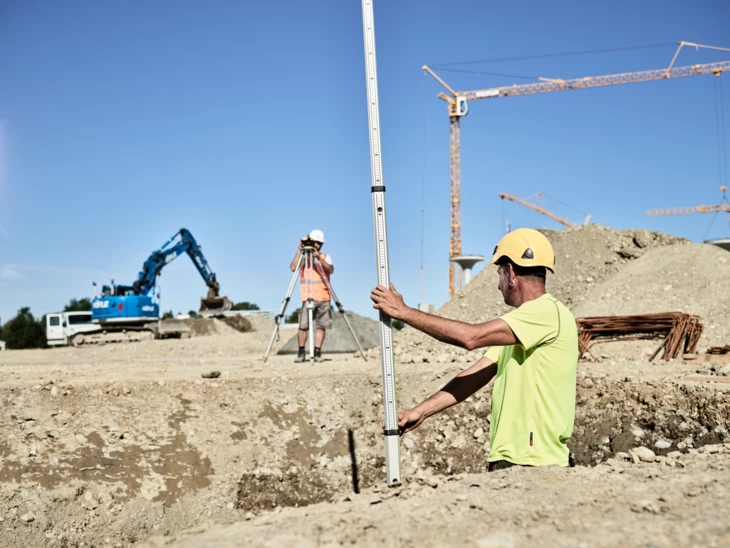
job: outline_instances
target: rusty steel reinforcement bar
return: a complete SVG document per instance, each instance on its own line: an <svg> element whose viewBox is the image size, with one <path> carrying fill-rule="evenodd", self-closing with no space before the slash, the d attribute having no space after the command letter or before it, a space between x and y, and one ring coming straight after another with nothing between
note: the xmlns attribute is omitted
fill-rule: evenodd
<svg viewBox="0 0 730 548"><path fill-rule="evenodd" d="M589 353L595 338L630 339L664 337L662 344L651 357L651 360L663 350L661 359L666 360L676 358L685 353L689 354L695 351L704 327L699 316L678 312L634 315L589 317L576 319L579 332L579 347L581 355Z"/></svg>
<svg viewBox="0 0 730 548"><path fill-rule="evenodd" d="M707 354L719 355L726 354L730 354L730 345L725 345L727 346L719 346L711 347L707 349Z"/></svg>

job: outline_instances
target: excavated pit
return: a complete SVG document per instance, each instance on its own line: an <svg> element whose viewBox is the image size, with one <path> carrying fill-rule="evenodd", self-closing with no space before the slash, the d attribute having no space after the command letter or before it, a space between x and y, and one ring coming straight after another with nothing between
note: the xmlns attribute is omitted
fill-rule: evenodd
<svg viewBox="0 0 730 548"><path fill-rule="evenodd" d="M195 526L206 520L233 522L281 507L301 507L325 501L338 501L354 492L382 487L386 476L381 428L383 414L380 376L370 371L353 371L355 360L339 364L340 374L312 375L309 369L291 369L277 374L261 371L245 377L204 380L199 377L211 365L171 364L168 375L184 375L185 380L161 380L145 369L147 380L98 383L57 372L53 383L29 370L30 383L8 382L0 393L0 402L6 410L0 421L6 439L0 442L0 516L5 520L0 545L12 547L43 545L51 536L62 546L103 545L108 537L123 545ZM570 445L580 465L592 466L633 447L646 446L660 455L730 441L730 406L727 389L649 379L607 378L594 371L578 378L576 427ZM490 393L487 389L431 420L401 441L401 472L404 483L436 484L450 475L486 472L489 439ZM453 375L458 364L439 369L405 368L399 379L399 408L415 406Z"/></svg>
<svg viewBox="0 0 730 548"><path fill-rule="evenodd" d="M650 448L659 456L674 451L684 452L707 445L730 441L730 405L727 391L707 386L677 384L658 381L634 382L630 380L614 382L597 379L585 379L578 390L576 421L571 447L579 464L588 465L598 464L620 452L641 446Z"/></svg>
<svg viewBox="0 0 730 548"><path fill-rule="evenodd" d="M620 453L641 446L650 448L659 456L673 451L685 452L707 445L730 441L730 403L726 392L714 388L654 381L635 382L630 379L619 381L585 377L578 385L576 418L573 437L569 445L578 466L594 466ZM373 434L368 421L354 423L354 433L363 449L355 451L344 435L338 435L329 445L328 455L318 461L295 450L276 470L264 468L242 474L237 487L237 508L254 512L279 506L302 506L335 499L345 494L383 482L385 462L381 455L381 441ZM401 448L401 464L405 481L424 474L447 476L463 473L485 472L488 448L489 396L478 395L433 419L404 439ZM349 471L341 465L349 462ZM307 421L305 416L295 419ZM330 462L341 466L330 467Z"/></svg>

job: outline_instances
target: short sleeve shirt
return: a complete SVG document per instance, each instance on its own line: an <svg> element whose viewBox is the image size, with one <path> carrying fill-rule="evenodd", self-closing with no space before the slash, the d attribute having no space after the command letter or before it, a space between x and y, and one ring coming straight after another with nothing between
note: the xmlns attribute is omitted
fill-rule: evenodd
<svg viewBox="0 0 730 548"><path fill-rule="evenodd" d="M575 412L576 375L578 355L578 339L576 322L571 312L549 293L527 302L502 317L519 340L519 344L502 347L491 347L484 355L498 365L498 369L492 394L489 461L506 460L515 464L536 466L547 465L568 465L569 453L566 443L572 434Z"/></svg>

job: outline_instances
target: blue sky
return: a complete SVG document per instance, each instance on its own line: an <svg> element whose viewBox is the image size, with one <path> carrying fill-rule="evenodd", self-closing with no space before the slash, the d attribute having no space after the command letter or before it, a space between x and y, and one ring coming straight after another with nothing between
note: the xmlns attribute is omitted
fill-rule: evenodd
<svg viewBox="0 0 730 548"><path fill-rule="evenodd" d="M71 298L91 295L91 281L132 283L147 256L182 226L194 233L227 296L278 311L291 276L288 269L298 238L316 227L324 230L335 265L334 287L345 307L373 317L368 295L376 280L370 189L370 174L360 1L352 0L253 2L213 1L97 2L5 1L0 4L0 302L0 318L7 320L23 305L38 315L60 309ZM464 253L489 254L509 218L513 226L560 228L553 221L496 197L502 191L525 197L541 191L551 198L545 204L557 213L578 220L585 211L598 223L619 228L647 227L697 240L730 235L726 216L701 215L647 218L642 215L649 208L719 203L721 198L715 93L724 99L726 144L730 144L730 84L727 73L720 78L705 76L470 103L470 114L462 120L462 236ZM411 305L419 301L422 207L424 211L424 301L439 305L448 298L449 194L448 119L439 84L423 74L420 66L687 41L730 48L730 3L725 1L493 2L375 1L385 186L387 191L391 277ZM676 47L669 46L613 52L445 67L513 75L509 77L436 70L454 89L466 90L533 81L537 77L565 78L660 68L668 65ZM161 276L162 308L185 312L196 307L206 287L188 258L171 262ZM677 65L730 60L730 52L684 50Z"/></svg>

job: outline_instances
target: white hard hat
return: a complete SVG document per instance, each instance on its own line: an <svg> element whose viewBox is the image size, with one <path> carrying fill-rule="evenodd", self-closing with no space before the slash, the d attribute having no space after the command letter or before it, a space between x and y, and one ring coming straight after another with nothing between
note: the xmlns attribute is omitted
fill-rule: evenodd
<svg viewBox="0 0 730 548"><path fill-rule="evenodd" d="M310 232L309 237L313 240L321 243L325 243L325 237L323 231L319 230L320 229L315 229Z"/></svg>

